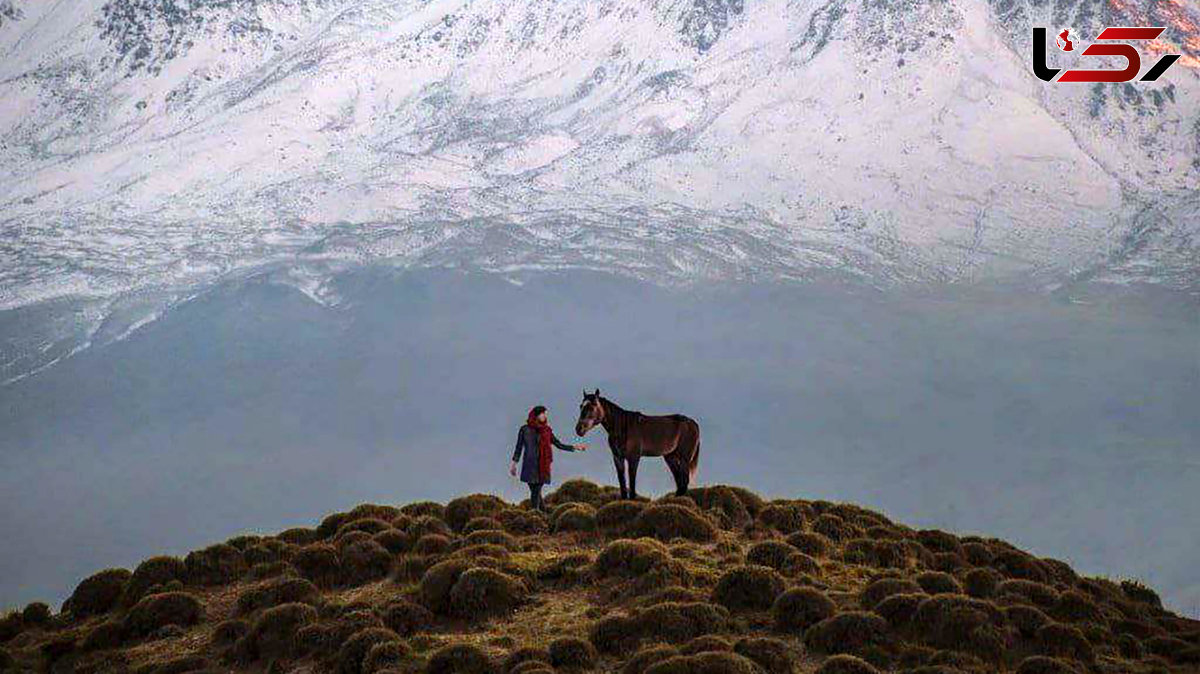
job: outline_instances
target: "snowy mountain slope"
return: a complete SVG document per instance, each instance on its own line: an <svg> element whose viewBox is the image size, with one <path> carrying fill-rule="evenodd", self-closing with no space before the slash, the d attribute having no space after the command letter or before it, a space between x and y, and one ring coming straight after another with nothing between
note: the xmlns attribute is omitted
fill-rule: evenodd
<svg viewBox="0 0 1200 674"><path fill-rule="evenodd" d="M358 262L476 266L505 273L552 268L607 269L658 282L735 278L800 278L829 273L879 283L1004 281L1046 287L1088 281L1153 283L1194 291L1200 274L1198 195L1200 180L1200 10L1179 0L1132 2L992 0L817 1L639 0L554 1L140 0L17 2L0 7L0 309L59 298L81 301L99 316L126 304L160 306L215 278L274 265L296 265L305 279ZM1030 25L1070 25L1084 37L1100 25L1147 22L1169 25L1162 48L1188 55L1158 83L1104 86L1043 84L1028 71Z"/></svg>

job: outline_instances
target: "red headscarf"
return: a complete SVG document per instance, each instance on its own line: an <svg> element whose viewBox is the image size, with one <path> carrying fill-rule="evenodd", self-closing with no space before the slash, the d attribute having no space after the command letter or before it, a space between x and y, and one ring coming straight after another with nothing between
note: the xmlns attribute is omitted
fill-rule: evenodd
<svg viewBox="0 0 1200 674"><path fill-rule="evenodd" d="M553 432L550 426L539 419L535 413L536 408L530 410L527 420L527 424L538 432L538 459L539 477L543 483L549 480L551 473Z"/></svg>

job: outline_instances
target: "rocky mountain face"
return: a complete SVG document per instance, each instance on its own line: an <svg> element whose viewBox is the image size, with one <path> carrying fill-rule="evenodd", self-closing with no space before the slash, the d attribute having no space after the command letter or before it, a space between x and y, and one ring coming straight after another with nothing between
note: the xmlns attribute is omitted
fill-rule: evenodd
<svg viewBox="0 0 1200 674"><path fill-rule="evenodd" d="M1089 282L1152 284L1195 291L1200 213L1200 36L1196 9L1179 2L972 0L833 1L645 0L554 1L122 0L32 3L0 2L0 228L0 308L12 309L50 300L71 301L72 322L86 338L102 321L135 305L141 322L213 280L282 263L317 290L331 269L368 262L479 268L512 275L547 269L598 269L672 285L699 280L849 278L876 285L999 282L1043 289ZM1169 31L1146 52L1175 51L1186 56L1157 83L1097 86L1044 84L1029 72L1030 25L1072 26L1085 41L1103 24L1166 25ZM1058 65L1077 57L1051 50Z"/></svg>

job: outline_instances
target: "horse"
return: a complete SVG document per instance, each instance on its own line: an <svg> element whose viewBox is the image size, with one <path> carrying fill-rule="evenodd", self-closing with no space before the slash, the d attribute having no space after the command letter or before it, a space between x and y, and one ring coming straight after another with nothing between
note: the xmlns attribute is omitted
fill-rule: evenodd
<svg viewBox="0 0 1200 674"><path fill-rule="evenodd" d="M602 396L598 388L591 395L584 390L575 434L582 437L598 424L605 429L611 449L623 499L636 499L636 479L639 462L642 457L663 457L675 481L677 495L684 496L697 471L700 447L700 428L696 421L683 415L649 416L639 412L626 410ZM626 487L626 465L628 465L629 483Z"/></svg>

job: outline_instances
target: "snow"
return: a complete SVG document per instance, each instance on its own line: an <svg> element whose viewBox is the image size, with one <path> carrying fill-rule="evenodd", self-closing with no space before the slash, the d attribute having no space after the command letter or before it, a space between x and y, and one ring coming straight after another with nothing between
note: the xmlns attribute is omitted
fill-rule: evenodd
<svg viewBox="0 0 1200 674"><path fill-rule="evenodd" d="M667 284L739 278L802 278L815 269L864 278L877 285L1000 280L1039 288L1070 282L1153 283L1195 291L1199 267L1198 229L1200 76L1180 66L1155 85L1139 85L1140 104L1114 86L1099 105L1091 88L1042 84L1027 71L1027 28L1005 24L985 2L844 3L833 16L815 0L752 2L740 13L678 0L649 5L631 0L439 2L273 0L204 11L172 57L153 48L149 68L133 69L96 26L102 1L27 3L24 17L0 29L0 311L66 297L107 300L156 289L192 290L231 274L290 264L307 280L299 284L317 302L325 262L474 266L488 270L594 268ZM1036 3L1022 3L1026 22L1053 21ZM166 18L151 18L157 36L167 34ZM234 32L231 27L256 21L264 30Z"/></svg>

